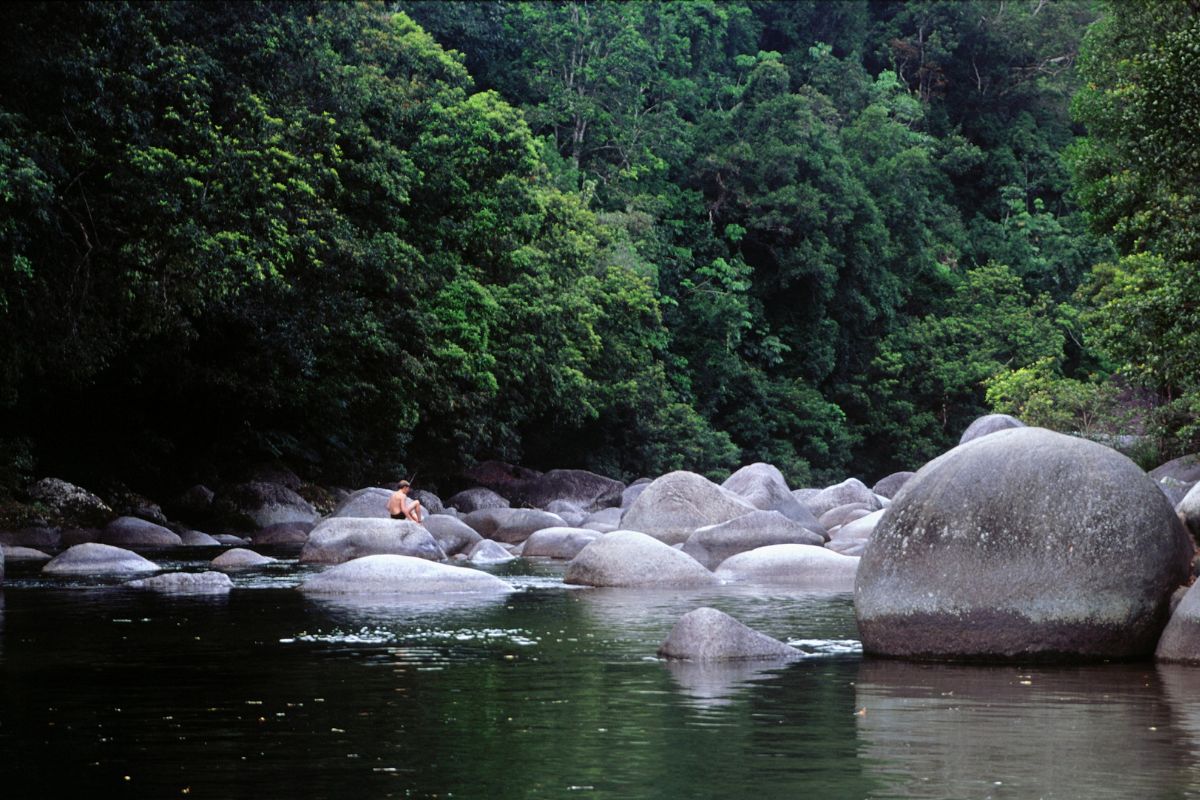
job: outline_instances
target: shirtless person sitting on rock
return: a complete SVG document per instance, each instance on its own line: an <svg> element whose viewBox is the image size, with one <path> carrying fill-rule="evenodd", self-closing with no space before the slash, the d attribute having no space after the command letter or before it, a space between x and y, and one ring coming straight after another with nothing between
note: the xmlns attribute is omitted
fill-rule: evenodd
<svg viewBox="0 0 1200 800"><path fill-rule="evenodd" d="M390 498L387 505L387 509L392 519L407 520L420 524L422 519L422 507L420 502L407 496L410 490L410 483L406 480L401 480L398 489Z"/></svg>

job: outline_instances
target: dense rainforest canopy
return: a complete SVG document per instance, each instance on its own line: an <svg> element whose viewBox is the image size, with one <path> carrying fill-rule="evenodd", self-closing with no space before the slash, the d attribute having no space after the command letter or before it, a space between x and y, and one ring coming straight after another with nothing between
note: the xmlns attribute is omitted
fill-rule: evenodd
<svg viewBox="0 0 1200 800"><path fill-rule="evenodd" d="M797 486L913 468L952 444L973 417L996 408L1057 429L1098 435L1137 434L1147 460L1194 447L1200 415L1200 200L1200 3L1043 0L718 2L404 2L385 3L231 2L7 3L0 12L0 486L14 486L36 471L85 480L112 476L149 489L211 478L244 461L279 458L324 481L372 481L419 469L431 481L489 457L540 467L581 467L624 478L682 468L720 475L746 462L771 461Z"/></svg>

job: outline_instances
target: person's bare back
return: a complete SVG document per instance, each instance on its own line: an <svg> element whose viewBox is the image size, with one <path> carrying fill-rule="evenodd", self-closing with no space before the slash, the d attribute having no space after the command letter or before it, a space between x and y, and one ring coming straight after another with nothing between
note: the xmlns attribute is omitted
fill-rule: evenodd
<svg viewBox="0 0 1200 800"><path fill-rule="evenodd" d="M411 486L407 480L401 480L397 490L389 499L387 506L388 512L392 519L405 519L420 524L422 520L422 507L420 502L408 496Z"/></svg>

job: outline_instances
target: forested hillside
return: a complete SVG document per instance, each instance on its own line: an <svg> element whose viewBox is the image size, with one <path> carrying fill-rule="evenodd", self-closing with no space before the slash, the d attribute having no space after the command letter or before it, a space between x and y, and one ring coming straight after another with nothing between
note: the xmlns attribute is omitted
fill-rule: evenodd
<svg viewBox="0 0 1200 800"><path fill-rule="evenodd" d="M1200 128L1200 9L1195 1L1107 4L1083 0L788 2L489 2L316 3L12 3L0 16L0 426L0 484L13 487L35 472L176 486L272 457L328 482L379 480L418 470L433 483L487 457L543 468L576 466L624 478L682 468L719 475L750 461L775 463L794 485L914 468L955 442L970 420L993 407L1057 429L1105 435L1142 433L1146 459L1192 447L1200 403L1196 198Z"/></svg>

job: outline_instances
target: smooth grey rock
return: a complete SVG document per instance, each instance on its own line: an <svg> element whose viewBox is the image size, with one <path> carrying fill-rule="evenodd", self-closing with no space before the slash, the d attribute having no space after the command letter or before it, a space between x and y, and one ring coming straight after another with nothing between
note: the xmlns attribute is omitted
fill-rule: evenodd
<svg viewBox="0 0 1200 800"><path fill-rule="evenodd" d="M873 508L871 504L860 502L853 502L830 509L821 515L819 522L824 529L828 531L863 517L872 512L877 506Z"/></svg>
<svg viewBox="0 0 1200 800"><path fill-rule="evenodd" d="M795 521L809 527L817 525L817 520L810 510L793 496L780 470L772 465L760 462L743 467L735 472L723 483L722 487L742 497L758 509L768 511L774 510Z"/></svg>
<svg viewBox="0 0 1200 800"><path fill-rule="evenodd" d="M335 517L354 517L391 519L390 515L387 509L387 504L394 492L385 488L377 487L368 487L353 492L337 504L330 516Z"/></svg>
<svg viewBox="0 0 1200 800"><path fill-rule="evenodd" d="M103 530L96 528L64 528L61 532L58 545L63 548L67 548L79 544L99 541Z"/></svg>
<svg viewBox="0 0 1200 800"><path fill-rule="evenodd" d="M586 517L578 527L587 527L590 525L598 523L604 525L614 526L610 529L616 529L620 527L621 521L624 511L620 508L606 508L592 513Z"/></svg>
<svg viewBox="0 0 1200 800"><path fill-rule="evenodd" d="M831 539L839 541L858 540L869 540L886 511L880 510L866 514L843 525L835 532L831 534Z"/></svg>
<svg viewBox="0 0 1200 800"><path fill-rule="evenodd" d="M515 560L516 556L501 544L489 539L481 539L467 553L468 562L479 564L487 564L504 563Z"/></svg>
<svg viewBox="0 0 1200 800"><path fill-rule="evenodd" d="M998 431L963 444L925 465L897 497L876 528L859 566L854 603L864 652L877 655L940 660L1091 660L1148 657L1163 629L1171 593L1188 579L1193 546L1187 531L1152 480L1128 458L1102 445L1038 428L1022 427Z"/></svg>
<svg viewBox="0 0 1200 800"><path fill-rule="evenodd" d="M584 522L580 527L584 529L596 531L597 532L603 534L615 531L620 529L619 525L610 524L601 522Z"/></svg>
<svg viewBox="0 0 1200 800"><path fill-rule="evenodd" d="M104 525L118 515L96 495L78 486L60 479L49 477L40 480L30 486L28 491L30 498L47 506L77 525Z"/></svg>
<svg viewBox="0 0 1200 800"><path fill-rule="evenodd" d="M54 550L61 546L62 535L60 528L47 526L31 526L12 531L0 531L0 545L9 546L20 546L46 550Z"/></svg>
<svg viewBox="0 0 1200 800"><path fill-rule="evenodd" d="M853 590L860 558L840 554L825 547L801 544L782 544L763 547L734 555L720 564L714 574L723 581L789 586L801 589L849 592Z"/></svg>
<svg viewBox="0 0 1200 800"><path fill-rule="evenodd" d="M2 546L0 550L0 578L3 578L3 563L6 559L9 563L21 562L25 563L48 562L52 559L50 555L38 549L16 546Z"/></svg>
<svg viewBox="0 0 1200 800"><path fill-rule="evenodd" d="M315 527L314 523L304 522L284 522L265 527L251 536L251 540L254 545L262 546L302 545L306 543L311 532Z"/></svg>
<svg viewBox="0 0 1200 800"><path fill-rule="evenodd" d="M400 520L348 517L332 517L323 521L314 528L300 554L300 562L306 563L338 564L365 556L383 554L402 555L437 561L444 559L444 553L429 531L420 525L407 520Z"/></svg>
<svg viewBox="0 0 1200 800"><path fill-rule="evenodd" d="M909 471L899 471L891 474L879 480L872 488L874 494L888 498L893 498L908 480L912 478L916 473Z"/></svg>
<svg viewBox="0 0 1200 800"><path fill-rule="evenodd" d="M241 483L218 494L214 501L214 511L232 525L242 530L258 530L277 523L290 522L316 522L320 516L308 501L289 488L280 484L257 482Z"/></svg>
<svg viewBox="0 0 1200 800"><path fill-rule="evenodd" d="M447 511L445 505L439 496L434 493L427 490L417 489L410 491L410 497L420 502L426 514L431 515L438 515L443 514Z"/></svg>
<svg viewBox="0 0 1200 800"><path fill-rule="evenodd" d="M304 593L320 595L365 594L401 594L420 595L434 593L475 593L498 594L514 591L510 585L496 577L479 570L442 564L408 556L383 554L358 558L331 568L304 581L298 588Z"/></svg>
<svg viewBox="0 0 1200 800"><path fill-rule="evenodd" d="M1162 482L1170 479L1181 484L1194 484L1200 480L1200 454L1190 454L1169 461L1151 470L1149 474L1152 479Z"/></svg>
<svg viewBox="0 0 1200 800"><path fill-rule="evenodd" d="M544 528L565 526L565 521L557 515L547 512L534 509L522 509L505 508L501 509L485 509L469 513L461 520L482 536L503 543L518 544L526 539L533 532Z"/></svg>
<svg viewBox="0 0 1200 800"><path fill-rule="evenodd" d="M1167 498L1173 507L1177 507L1187 495L1197 484L1193 483L1182 483L1171 477L1166 477L1155 483Z"/></svg>
<svg viewBox="0 0 1200 800"><path fill-rule="evenodd" d="M148 549L158 549L184 545L181 536L158 524L137 517L123 516L112 521L104 529L99 539L100 543L133 550Z"/></svg>
<svg viewBox="0 0 1200 800"><path fill-rule="evenodd" d="M209 488L201 484L196 484L186 490L177 497L172 507L176 514L187 520L202 520L207 518L211 511L215 493Z"/></svg>
<svg viewBox="0 0 1200 800"><path fill-rule="evenodd" d="M658 654L664 658L703 661L797 658L803 655L793 647L752 629L725 613L712 608L702 607L689 612L681 617L659 649Z"/></svg>
<svg viewBox="0 0 1200 800"><path fill-rule="evenodd" d="M1188 588L1183 598L1173 612L1157 644L1155 655L1157 660L1165 662L1193 664L1200 664L1200 592L1198 583Z"/></svg>
<svg viewBox="0 0 1200 800"><path fill-rule="evenodd" d="M583 548L602 535L598 531L573 527L551 527L534 532L524 543L521 552L523 557L536 556L569 560L575 557Z"/></svg>
<svg viewBox="0 0 1200 800"><path fill-rule="evenodd" d="M579 585L625 587L682 587L711 585L717 582L715 576L692 557L644 533L626 530L606 534L584 547L576 557L569 562L564 577L564 583Z"/></svg>
<svg viewBox="0 0 1200 800"><path fill-rule="evenodd" d="M526 485L543 474L538 471L500 461L490 460L479 463L463 473L463 477L472 482L476 486L486 488L511 501L524 499ZM462 509L457 503L449 502Z"/></svg>
<svg viewBox="0 0 1200 800"><path fill-rule="evenodd" d="M483 487L476 487L457 493L447 501L448 505L453 507L463 514L469 515L474 512L489 509L510 508L510 501L493 491Z"/></svg>
<svg viewBox="0 0 1200 800"><path fill-rule="evenodd" d="M249 539L229 534L214 534L213 537L218 543L223 545L240 546L250 544Z"/></svg>
<svg viewBox="0 0 1200 800"><path fill-rule="evenodd" d="M841 555L848 556L861 557L865 552L869 543L870 539L835 539L825 544L825 548Z"/></svg>
<svg viewBox="0 0 1200 800"><path fill-rule="evenodd" d="M41 572L52 575L93 575L122 574L155 571L159 569L157 565L132 551L100 543L83 543L69 548L46 564Z"/></svg>
<svg viewBox="0 0 1200 800"><path fill-rule="evenodd" d="M184 546L220 546L220 542L210 535L201 531L189 530L183 530L178 535Z"/></svg>
<svg viewBox="0 0 1200 800"><path fill-rule="evenodd" d="M964 444L977 438L1002 430L1014 428L1025 427L1024 423L1014 417L1004 414L988 414L975 419L962 434L959 444Z"/></svg>
<svg viewBox="0 0 1200 800"><path fill-rule="evenodd" d="M1200 488L1194 486L1178 503L1174 508L1195 538L1200 536Z"/></svg>
<svg viewBox="0 0 1200 800"><path fill-rule="evenodd" d="M629 508L640 495L651 483L651 479L643 478L628 486L622 493L620 508L625 509Z"/></svg>
<svg viewBox="0 0 1200 800"><path fill-rule="evenodd" d="M684 471L676 471L658 478L649 485L622 517L622 528L643 532L669 545L682 543L698 528L721 523L757 510L752 504L736 494L720 487L700 475Z"/></svg>
<svg viewBox="0 0 1200 800"><path fill-rule="evenodd" d="M569 501L563 500L553 500L545 506L543 510L557 515L569 526L578 526L590 516L577 505Z"/></svg>
<svg viewBox="0 0 1200 800"><path fill-rule="evenodd" d="M481 536L469 526L457 518L443 513L429 516L425 518L422 524L437 541L446 555L451 556L465 552L482 540Z"/></svg>
<svg viewBox="0 0 1200 800"><path fill-rule="evenodd" d="M807 502L807 506L818 519L830 510L842 506L855 503L862 503L870 510L877 510L880 506L879 502L874 493L860 481L854 477L837 484L823 489Z"/></svg>
<svg viewBox="0 0 1200 800"><path fill-rule="evenodd" d="M824 536L774 510L751 512L721 524L699 528L684 543L682 550L709 569L714 569L732 555L761 547L789 543L794 544L823 545Z"/></svg>
<svg viewBox="0 0 1200 800"><path fill-rule="evenodd" d="M200 573L187 573L179 572L163 574L148 578L129 581L125 585L131 588L150 590L158 592L176 594L227 594L233 587L232 581L225 573L208 571Z"/></svg>
<svg viewBox="0 0 1200 800"><path fill-rule="evenodd" d="M222 553L210 562L212 567L223 570L255 567L276 562L276 559L265 556L251 550L242 548L233 548Z"/></svg>
<svg viewBox="0 0 1200 800"><path fill-rule="evenodd" d="M603 508L619 506L625 485L619 481L584 470L570 469L555 469L526 481L522 488L522 498L531 506L553 511L549 506L553 501L565 501L585 512L590 512Z"/></svg>

